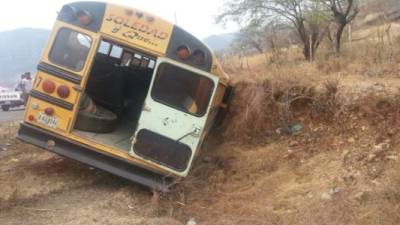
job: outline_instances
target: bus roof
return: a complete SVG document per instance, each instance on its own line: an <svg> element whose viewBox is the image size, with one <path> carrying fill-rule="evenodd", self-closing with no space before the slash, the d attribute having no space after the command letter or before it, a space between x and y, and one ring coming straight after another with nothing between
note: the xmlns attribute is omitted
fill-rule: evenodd
<svg viewBox="0 0 400 225"><path fill-rule="evenodd" d="M142 50L158 56L164 56L184 63L194 67L211 73L227 81L229 78L222 69L213 52L201 41L183 29L159 17L139 9L103 2L74 2L63 6L58 16L58 20L104 35L125 43L133 45ZM182 59L177 53L178 49L186 48L191 56L186 59ZM200 61L195 59L195 57L204 57Z"/></svg>

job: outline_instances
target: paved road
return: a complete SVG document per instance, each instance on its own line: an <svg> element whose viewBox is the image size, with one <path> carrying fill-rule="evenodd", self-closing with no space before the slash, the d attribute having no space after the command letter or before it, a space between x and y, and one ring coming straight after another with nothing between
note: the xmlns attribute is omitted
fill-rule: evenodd
<svg viewBox="0 0 400 225"><path fill-rule="evenodd" d="M0 123L15 121L22 120L23 118L24 112L24 108L16 108L14 109L10 109L10 111L6 112L0 110Z"/></svg>

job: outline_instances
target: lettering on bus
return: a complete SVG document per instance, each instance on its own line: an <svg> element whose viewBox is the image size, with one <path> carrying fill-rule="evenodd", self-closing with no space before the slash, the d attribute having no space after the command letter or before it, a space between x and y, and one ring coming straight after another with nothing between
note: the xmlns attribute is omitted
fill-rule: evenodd
<svg viewBox="0 0 400 225"><path fill-rule="evenodd" d="M122 36L130 39L142 41L149 44L154 46L158 46L158 44L152 41L148 36L161 40L165 40L169 37L168 33L161 31L156 28L151 28L149 25L135 21L133 22L128 19L122 18L124 17L116 16L112 14L104 20L114 23L114 26L111 32L116 34L122 32ZM128 31L121 29L124 28L130 29Z"/></svg>

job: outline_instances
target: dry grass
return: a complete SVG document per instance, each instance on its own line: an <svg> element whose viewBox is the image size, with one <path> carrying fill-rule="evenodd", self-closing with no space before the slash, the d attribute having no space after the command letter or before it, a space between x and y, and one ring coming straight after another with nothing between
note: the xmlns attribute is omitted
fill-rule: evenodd
<svg viewBox="0 0 400 225"><path fill-rule="evenodd" d="M226 143L209 150L207 163L201 162L195 166L195 180L186 181L179 192L185 194L184 200L188 206L182 209L180 216L197 215L204 224L330 224L400 224L399 209L398 173L400 156L399 148L400 104L399 56L400 52L400 41L392 27L383 26L375 29L372 36L345 46L341 57L332 56L326 47L320 48L318 60L312 63L301 61L301 51L294 47L285 52L285 60L271 63L268 55L244 56L223 61L226 69L233 77L232 84L236 87L229 114L221 132ZM293 134L291 127L299 124L303 127L300 133ZM383 151L378 149L382 144L390 147Z"/></svg>
<svg viewBox="0 0 400 225"><path fill-rule="evenodd" d="M331 54L326 44L319 49L317 61L311 63L302 60L301 48L291 47L282 51L284 56L281 61L272 63L270 59L273 55L254 55L233 57L228 60L222 60L226 70L233 76L232 83L236 88L228 121L225 127L225 137L236 141L240 140L251 143L255 140L263 140L276 134L277 128L285 134L289 133L290 126L308 118L315 121L325 122L340 121L343 125L354 110L360 108L365 111L375 107L377 103L384 99L384 101L393 101L399 94L400 81L398 80L400 72L400 36L397 35L398 25L389 23L359 32L355 32L354 36L366 36L362 40L356 41L344 45L342 54L339 58Z"/></svg>

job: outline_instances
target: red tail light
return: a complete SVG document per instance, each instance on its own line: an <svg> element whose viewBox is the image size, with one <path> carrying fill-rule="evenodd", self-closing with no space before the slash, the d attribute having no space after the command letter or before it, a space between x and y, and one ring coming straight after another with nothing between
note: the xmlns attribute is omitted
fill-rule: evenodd
<svg viewBox="0 0 400 225"><path fill-rule="evenodd" d="M55 91L56 87L56 85L53 81L49 80L45 80L42 85L42 89L47 93L51 94Z"/></svg>
<svg viewBox="0 0 400 225"><path fill-rule="evenodd" d="M57 92L58 96L64 99L69 97L70 93L70 91L69 87L65 86L66 85L62 85L57 88Z"/></svg>
<svg viewBox="0 0 400 225"><path fill-rule="evenodd" d="M51 116L54 114L54 109L50 107L49 107L44 110L44 111L46 115Z"/></svg>
<svg viewBox="0 0 400 225"><path fill-rule="evenodd" d="M64 5L59 15L62 18L67 21L72 22L78 19L81 24L85 26L89 26L93 21L93 17L91 13L89 11L81 9L79 10L74 7L70 5Z"/></svg>
<svg viewBox="0 0 400 225"><path fill-rule="evenodd" d="M177 53L176 53L178 58L182 60L187 60L190 56L190 51L188 47L184 45L181 46L177 48Z"/></svg>
<svg viewBox="0 0 400 225"><path fill-rule="evenodd" d="M88 11L84 10L79 10L76 15L77 15L77 16L79 20L82 25L87 26L91 24L93 20L91 15Z"/></svg>
<svg viewBox="0 0 400 225"><path fill-rule="evenodd" d="M33 115L29 115L28 118L29 121L32 122L36 119L35 118Z"/></svg>
<svg viewBox="0 0 400 225"><path fill-rule="evenodd" d="M60 15L62 17L68 21L71 22L75 20L76 18L77 11L76 8L70 5L67 5L63 6L61 10Z"/></svg>
<svg viewBox="0 0 400 225"><path fill-rule="evenodd" d="M193 62L197 65L204 65L205 61L205 54L204 52L200 50L196 50L196 52L195 50L192 56L193 58Z"/></svg>

